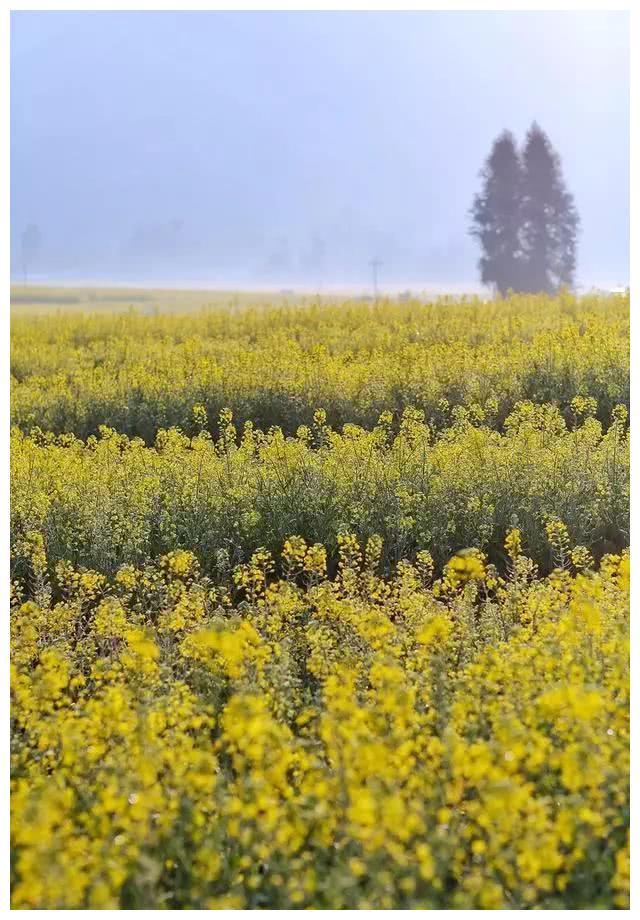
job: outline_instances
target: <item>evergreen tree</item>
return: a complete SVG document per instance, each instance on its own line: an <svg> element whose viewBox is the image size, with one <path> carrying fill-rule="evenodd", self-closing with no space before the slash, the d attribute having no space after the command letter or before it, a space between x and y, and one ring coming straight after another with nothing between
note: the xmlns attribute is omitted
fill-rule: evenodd
<svg viewBox="0 0 640 920"><path fill-rule="evenodd" d="M553 293L561 286L569 286L573 284L576 261L576 242L579 220L572 196L565 187L560 161L547 136L534 121L527 135L523 155L523 169L521 215L521 237L524 253L521 281L521 290L533 292L543 291Z"/></svg>
<svg viewBox="0 0 640 920"><path fill-rule="evenodd" d="M483 253L479 262L482 283L495 286L502 296L508 289L519 290L521 285L522 259L521 229L522 166L513 135L506 130L495 141L491 152L480 175L484 181L483 189L475 198L470 212L472 220L471 233L480 243Z"/></svg>

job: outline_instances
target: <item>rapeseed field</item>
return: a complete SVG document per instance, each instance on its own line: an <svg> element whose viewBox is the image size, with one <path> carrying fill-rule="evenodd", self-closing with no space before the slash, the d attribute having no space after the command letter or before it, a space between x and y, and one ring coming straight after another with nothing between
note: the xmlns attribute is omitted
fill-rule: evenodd
<svg viewBox="0 0 640 920"><path fill-rule="evenodd" d="M20 313L12 321L11 550L12 904L15 909L626 909L629 903L629 297L568 294L482 300L225 308L179 313Z"/></svg>

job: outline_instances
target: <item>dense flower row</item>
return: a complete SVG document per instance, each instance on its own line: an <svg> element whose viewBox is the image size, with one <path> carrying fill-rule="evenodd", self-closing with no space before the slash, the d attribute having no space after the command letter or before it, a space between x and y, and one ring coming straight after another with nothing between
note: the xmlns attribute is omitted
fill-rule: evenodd
<svg viewBox="0 0 640 920"><path fill-rule="evenodd" d="M453 557L435 580L433 558L424 550L385 579L378 575L383 542L374 536L363 546L351 535L342 535L336 578L328 580L326 549L295 536L287 540L278 561L262 548L223 585L204 576L193 553L180 549L138 567L122 566L113 577L60 562L51 580L43 539L34 533L25 552L30 566L14 584L12 694L13 907L18 908L482 908L625 908L628 904L628 556L606 555L598 568L585 547L574 547L564 524L554 520L546 529L556 568L544 579L522 549L527 537L514 527L507 534L502 576L477 549ZM276 564L283 578L271 579Z"/></svg>
<svg viewBox="0 0 640 920"><path fill-rule="evenodd" d="M289 435L300 425L310 425L316 406L324 406L333 427L352 422L372 428L381 412L391 408L398 416L407 405L423 409L428 422L440 427L450 424L452 407L461 405L483 413L490 425L497 428L519 400L553 401L565 410L576 393L596 398L603 422L617 403L629 404L629 296L591 296L580 298L567 294L553 299L542 296L520 296L497 302L443 300L433 304L406 303L319 305L237 310L220 309L180 315L83 315L15 316L12 322L12 417L24 431L35 425L57 433L72 432L83 439L104 424L152 443L159 429L178 426L191 435L197 427L192 406L203 405L214 433L220 410L229 405L240 425L247 420L264 429L277 424Z"/></svg>
<svg viewBox="0 0 640 920"><path fill-rule="evenodd" d="M384 537L384 568L427 546L440 566L460 547L478 545L498 564L505 560L501 542L506 529L514 523L526 530L530 554L545 572L551 565L545 534L546 522L563 518L578 543L589 546L596 556L628 545L629 472L626 409L616 408L605 432L595 416L595 401L580 396L571 402L573 421L568 427L559 411L551 405L518 404L499 434L472 412L457 407L453 425L434 435L418 410L406 409L394 436L391 413L384 413L372 432L350 425L340 433L327 426L324 411L317 411L314 424L288 439L277 429L265 434L249 426L237 433L228 410L221 415L221 437L214 442L207 432L190 438L176 430L160 432L153 447L107 429L85 443L70 436L14 433L12 448L12 526L16 565L21 566L22 544L31 532L42 533L50 560L68 560L112 574L122 563L136 563L181 547L193 548L207 572L218 577L261 545L275 552L290 532L326 545L333 563L339 532L353 532L364 540L376 533Z"/></svg>

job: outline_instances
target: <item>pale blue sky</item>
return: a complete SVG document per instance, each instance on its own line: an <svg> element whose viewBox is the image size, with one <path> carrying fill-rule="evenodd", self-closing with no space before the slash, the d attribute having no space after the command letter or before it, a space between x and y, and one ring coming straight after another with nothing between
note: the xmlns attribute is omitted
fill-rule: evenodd
<svg viewBox="0 0 640 920"><path fill-rule="evenodd" d="M585 283L627 283L629 267L629 82L628 16L624 13L240 13L17 13L11 21L11 202L13 269L19 273L19 239L26 225L36 222L43 238L33 277L174 283L357 282L368 277L368 258L383 258L383 280L455 283L475 280L477 251L467 232L467 211L479 183L478 172L496 134L510 127L521 141L533 118L542 124L559 153L582 219L577 279Z"/></svg>

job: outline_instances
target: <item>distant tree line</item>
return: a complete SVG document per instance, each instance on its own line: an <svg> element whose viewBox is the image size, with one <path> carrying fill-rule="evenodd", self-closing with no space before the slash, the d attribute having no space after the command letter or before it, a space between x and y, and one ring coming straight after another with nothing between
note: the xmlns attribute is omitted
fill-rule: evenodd
<svg viewBox="0 0 640 920"><path fill-rule="evenodd" d="M553 293L563 286L573 286L576 263L576 242L579 220L572 196L565 187L560 160L544 131L534 122L527 134L523 150L519 151L512 133L506 130L495 141L481 174L483 185L481 192L475 197L471 210L471 235L479 241L482 251L479 266L482 284L493 286L502 296L508 291Z"/></svg>
<svg viewBox="0 0 640 920"><path fill-rule="evenodd" d="M28 274L31 269L38 258L41 246L41 233L39 228L36 224L30 223L24 230L21 236L20 246L23 281L25 285L28 280Z"/></svg>

